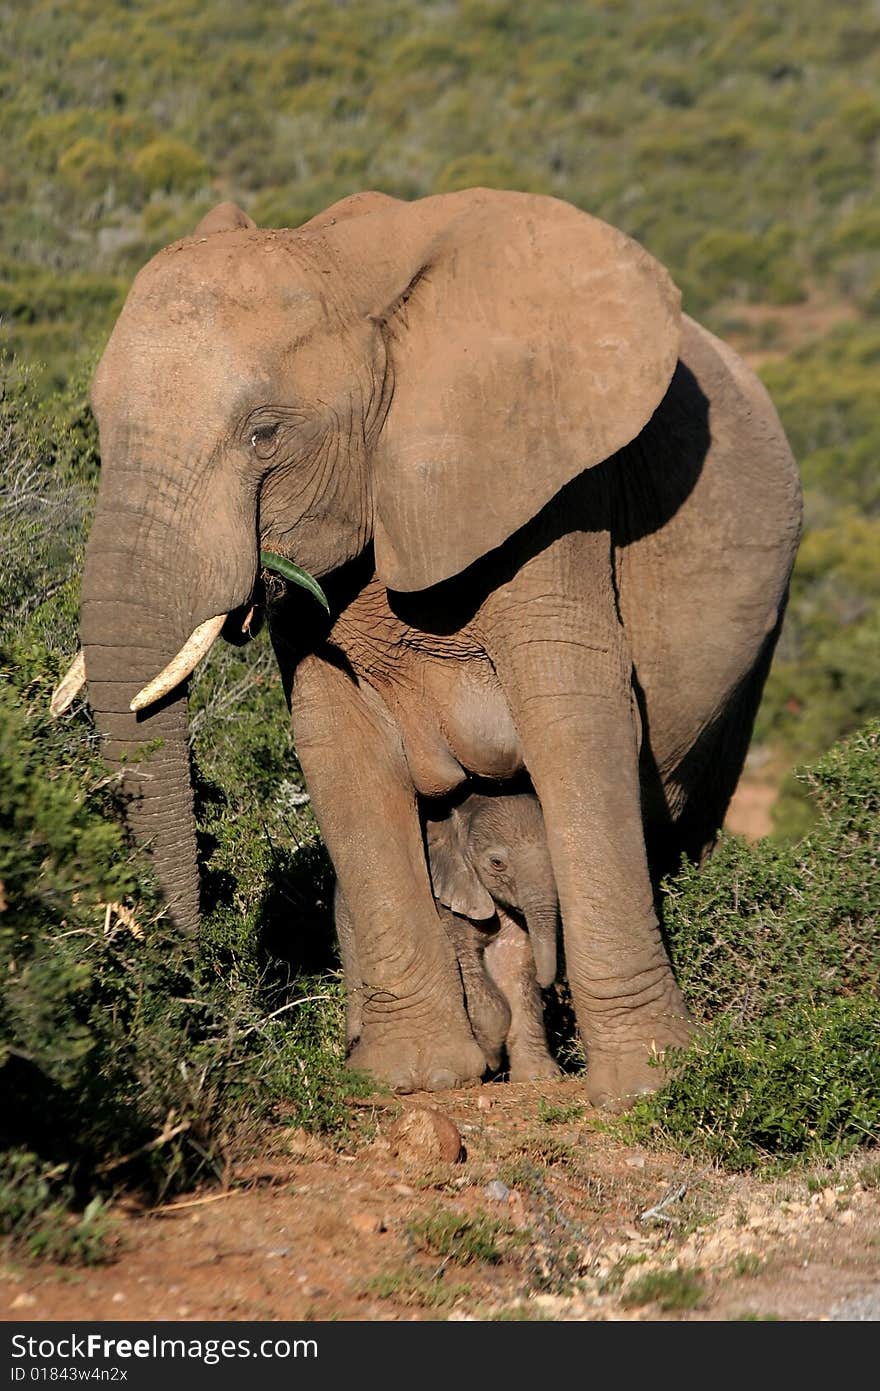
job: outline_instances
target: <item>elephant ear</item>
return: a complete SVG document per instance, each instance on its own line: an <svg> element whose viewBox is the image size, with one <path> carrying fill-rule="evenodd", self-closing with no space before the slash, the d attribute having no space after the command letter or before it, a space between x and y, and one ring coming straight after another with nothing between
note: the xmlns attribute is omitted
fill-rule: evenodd
<svg viewBox="0 0 880 1391"><path fill-rule="evenodd" d="M661 402L674 372L679 348L679 293L664 270L639 244L602 222L552 198L489 190L473 190L387 206L329 229L346 257L360 262L352 284L360 305L384 326L393 376L393 398L374 458L375 560L381 579L393 590L420 590L457 574L526 523L572 478L609 457L637 436Z"/></svg>
<svg viewBox="0 0 880 1391"><path fill-rule="evenodd" d="M254 220L232 201L226 201L217 205L201 219L194 231L193 236L198 237L208 236L219 232L257 228Z"/></svg>
<svg viewBox="0 0 880 1391"><path fill-rule="evenodd" d="M458 812L455 808L445 820L428 820L426 828L429 867L434 894L438 901L456 914L477 921L489 919L495 915L495 904L465 856L466 833Z"/></svg>

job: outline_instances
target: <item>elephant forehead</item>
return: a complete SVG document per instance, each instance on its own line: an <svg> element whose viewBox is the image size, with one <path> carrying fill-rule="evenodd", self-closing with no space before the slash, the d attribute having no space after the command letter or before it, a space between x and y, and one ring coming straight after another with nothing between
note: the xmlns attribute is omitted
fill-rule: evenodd
<svg viewBox="0 0 880 1391"><path fill-rule="evenodd" d="M168 328L184 325L194 336L209 340L230 330L238 336L271 336L274 320L286 319L298 335L311 333L327 318L326 287L321 284L320 272L295 254L296 246L271 233L245 232L205 238L197 242L180 242L157 254L136 276L119 321L148 322L155 333L157 320Z"/></svg>
<svg viewBox="0 0 880 1391"><path fill-rule="evenodd" d="M158 324L141 316L120 317L97 370L93 386L93 402L99 414L105 409L137 414L139 408L161 398L173 398L191 408L210 409L215 396L218 403L229 398L230 391L252 389L261 375L251 344L257 330L242 322L235 328L216 317L176 314L176 306L168 306Z"/></svg>
<svg viewBox="0 0 880 1391"><path fill-rule="evenodd" d="M137 278L111 336L95 377L93 396L98 410L102 401L114 403L117 388L137 383L139 396L184 389L198 392L205 407L212 392L228 395L230 388L252 389L260 380L268 383L282 356L313 338L328 321L328 309L321 292L293 278L286 280L264 264L262 255L242 259L226 256L218 266L217 258L193 257L189 262L158 256Z"/></svg>

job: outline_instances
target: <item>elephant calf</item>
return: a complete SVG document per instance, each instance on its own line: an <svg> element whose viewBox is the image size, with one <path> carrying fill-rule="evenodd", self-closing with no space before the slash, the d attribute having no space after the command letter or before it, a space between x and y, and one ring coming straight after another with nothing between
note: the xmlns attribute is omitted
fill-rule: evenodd
<svg viewBox="0 0 880 1391"><path fill-rule="evenodd" d="M549 1051L544 1024L542 999L535 972L531 946L527 934L499 904L494 919L481 923L470 922L438 904L441 917L455 949L464 988L467 1012L474 1035L491 1069L495 1070L502 1066L503 1055L506 1050L510 1081L525 1081L558 1076L560 1071Z"/></svg>
<svg viewBox="0 0 880 1391"><path fill-rule="evenodd" d="M471 794L442 816L426 819L426 840L433 889L458 958L471 1026L490 1066L498 1067L502 1046L506 1048L511 1080L518 1081L558 1075L558 1069L547 1046L540 986L549 986L556 977L558 898L540 805L533 792L495 795Z"/></svg>
<svg viewBox="0 0 880 1391"><path fill-rule="evenodd" d="M557 894L547 847L541 807L534 793L486 795L474 793L441 815L426 817L428 861L439 914L453 945L460 970L471 1028L490 1068L499 1069L506 1050L511 1081L557 1076L559 1070L547 1047L540 985L551 985L556 973ZM336 924L347 984L347 1033L350 1044L359 1036L365 986L360 977L348 909L337 888ZM519 923L524 919L528 932Z"/></svg>

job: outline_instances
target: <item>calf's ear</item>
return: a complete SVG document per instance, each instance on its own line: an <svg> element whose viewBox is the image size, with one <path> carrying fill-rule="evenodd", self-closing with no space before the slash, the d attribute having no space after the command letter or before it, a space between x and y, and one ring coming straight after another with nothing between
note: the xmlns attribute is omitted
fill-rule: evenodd
<svg viewBox="0 0 880 1391"><path fill-rule="evenodd" d="M466 832L458 812L456 808L443 820L428 820L426 828L429 867L434 894L438 901L456 914L478 922L494 917L495 904L465 856Z"/></svg>

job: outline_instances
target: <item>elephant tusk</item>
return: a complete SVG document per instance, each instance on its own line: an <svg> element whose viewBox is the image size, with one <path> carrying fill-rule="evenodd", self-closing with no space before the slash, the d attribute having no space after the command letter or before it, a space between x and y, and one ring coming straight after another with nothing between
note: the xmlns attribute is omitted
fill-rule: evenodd
<svg viewBox="0 0 880 1391"><path fill-rule="evenodd" d="M72 662L67 672L54 690L50 704L50 711L53 717L57 718L67 710L86 681L84 653L80 650Z"/></svg>
<svg viewBox="0 0 880 1391"><path fill-rule="evenodd" d="M161 672L135 695L129 707L134 712L138 712L168 694L192 673L197 665L207 653L219 634L228 615L224 613L207 620L197 627L179 652Z"/></svg>

